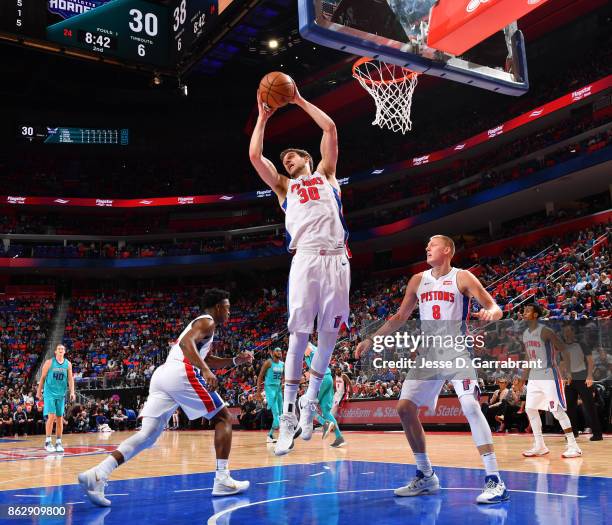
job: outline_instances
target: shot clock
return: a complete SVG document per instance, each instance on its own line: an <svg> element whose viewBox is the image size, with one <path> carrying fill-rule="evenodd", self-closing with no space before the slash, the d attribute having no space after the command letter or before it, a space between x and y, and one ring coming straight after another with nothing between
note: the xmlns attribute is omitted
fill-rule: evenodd
<svg viewBox="0 0 612 525"><path fill-rule="evenodd" d="M34 41L51 43L51 46L37 46L53 51L89 58L164 71L179 70L182 61L191 55L199 42L218 22L220 13L233 3L242 3L242 0L173 0L164 2L152 0L0 0L0 37L15 43L15 36L22 42Z"/></svg>

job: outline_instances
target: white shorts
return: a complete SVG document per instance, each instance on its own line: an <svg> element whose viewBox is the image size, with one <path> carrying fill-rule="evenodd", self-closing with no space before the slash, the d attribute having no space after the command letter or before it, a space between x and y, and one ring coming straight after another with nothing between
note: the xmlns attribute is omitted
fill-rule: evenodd
<svg viewBox="0 0 612 525"><path fill-rule="evenodd" d="M198 368L194 367L187 361L167 361L155 371L151 379L148 398L141 412L139 417L153 417L170 416L179 405L191 421L200 417L211 419L226 405L217 392L209 392Z"/></svg>
<svg viewBox="0 0 612 525"><path fill-rule="evenodd" d="M348 325L349 313L350 265L344 250L327 250L334 254L328 255L322 255L311 250L301 250L299 248L292 260L288 285L288 306L289 312L288 329L290 333L300 332L309 334L313 332L315 316L317 320L317 331L337 332L344 322Z"/></svg>
<svg viewBox="0 0 612 525"><path fill-rule="evenodd" d="M480 395L480 391L475 371L473 371L459 373L460 379L453 379L451 375L447 378L423 379L411 379L409 375L403 382L400 396L400 400L407 400L411 401L418 407L427 407L429 415L434 414L437 403L438 397L443 386L446 381L451 381L456 395L460 398L466 395L471 395L477 397ZM473 372L473 378L469 377Z"/></svg>
<svg viewBox="0 0 612 525"><path fill-rule="evenodd" d="M534 409L539 410L556 411L559 407L566 411L567 407L564 389L564 385L557 370L553 369L548 369L545 371L538 370L536 374L529 375L536 375L534 379L529 378L527 383L526 404L526 409Z"/></svg>

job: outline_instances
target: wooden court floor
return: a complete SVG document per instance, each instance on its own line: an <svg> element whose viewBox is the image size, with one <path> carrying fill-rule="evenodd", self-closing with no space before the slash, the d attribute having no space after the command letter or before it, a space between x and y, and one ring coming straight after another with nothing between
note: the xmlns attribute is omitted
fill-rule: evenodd
<svg viewBox="0 0 612 525"><path fill-rule="evenodd" d="M44 438L34 436L0 444L0 490L5 490L75 484L77 473L98 463L123 440L130 436L131 432L117 432L110 434L86 434L66 435L64 439L65 455L47 454L42 450ZM329 447L330 441L323 441L319 432L308 442L297 440L295 449L287 456L277 457L273 454L273 445L266 445L264 432L234 431L230 470L339 460L368 461L404 464L414 464L414 459L402 432L345 432L346 447L339 449ZM612 477L612 435L599 442L590 442L587 436L581 436L578 441L584 453L583 458L565 459L559 457L565 447L564 437L558 435L544 436L551 453L545 457L528 459L521 456L521 451L531 446L531 435L496 435L494 441L501 471L508 471ZM115 471L111 479L116 480L209 472L215 469L213 431L165 431L155 447L144 452ZM433 465L481 469L482 462L468 433L443 433L429 432L428 437L428 449ZM412 469L407 469L407 477L412 476Z"/></svg>

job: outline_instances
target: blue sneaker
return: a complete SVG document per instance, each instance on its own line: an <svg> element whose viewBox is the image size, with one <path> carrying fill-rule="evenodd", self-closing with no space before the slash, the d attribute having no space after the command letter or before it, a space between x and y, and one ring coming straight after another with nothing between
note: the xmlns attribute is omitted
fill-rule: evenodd
<svg viewBox="0 0 612 525"><path fill-rule="evenodd" d="M482 504L493 504L509 500L509 494L503 481L493 474L485 477L485 486L484 490L476 499L477 503Z"/></svg>

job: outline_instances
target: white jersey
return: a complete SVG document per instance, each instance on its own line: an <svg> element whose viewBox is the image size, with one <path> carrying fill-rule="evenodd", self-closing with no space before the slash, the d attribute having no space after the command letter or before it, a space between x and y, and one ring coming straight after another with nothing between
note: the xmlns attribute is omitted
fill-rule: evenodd
<svg viewBox="0 0 612 525"><path fill-rule="evenodd" d="M462 270L458 268L451 268L449 273L436 279L432 274L432 268L423 273L417 292L419 304L420 321L466 321L469 313L469 298L460 292L457 281L458 272Z"/></svg>
<svg viewBox="0 0 612 525"><path fill-rule="evenodd" d="M343 397L345 390L345 383L342 375L338 376L335 376L334 383L335 381L335 392L338 397Z"/></svg>
<svg viewBox="0 0 612 525"><path fill-rule="evenodd" d="M300 248L306 249L333 250L345 247L348 235L343 216L340 192L321 174L316 172L311 175L302 176L289 181L286 198L282 205L285 215L285 225L287 233L287 247L289 251L293 252Z"/></svg>
<svg viewBox="0 0 612 525"><path fill-rule="evenodd" d="M554 347L549 341L543 341L542 336L543 324L539 324L532 332L528 327L523 334L523 341L526 351L529 360L535 361L538 360L541 364L540 370L549 369L556 367L556 355Z"/></svg>
<svg viewBox="0 0 612 525"><path fill-rule="evenodd" d="M182 339L189 331L195 322L200 319L207 318L213 320L212 316L206 314L201 316L200 316L190 322L180 335L175 343L172 347L168 355L166 362L175 361L184 361L185 357L181 348L180 343ZM214 332L210 337L202 340L196 346L200 356L204 361L211 347L214 337Z"/></svg>

